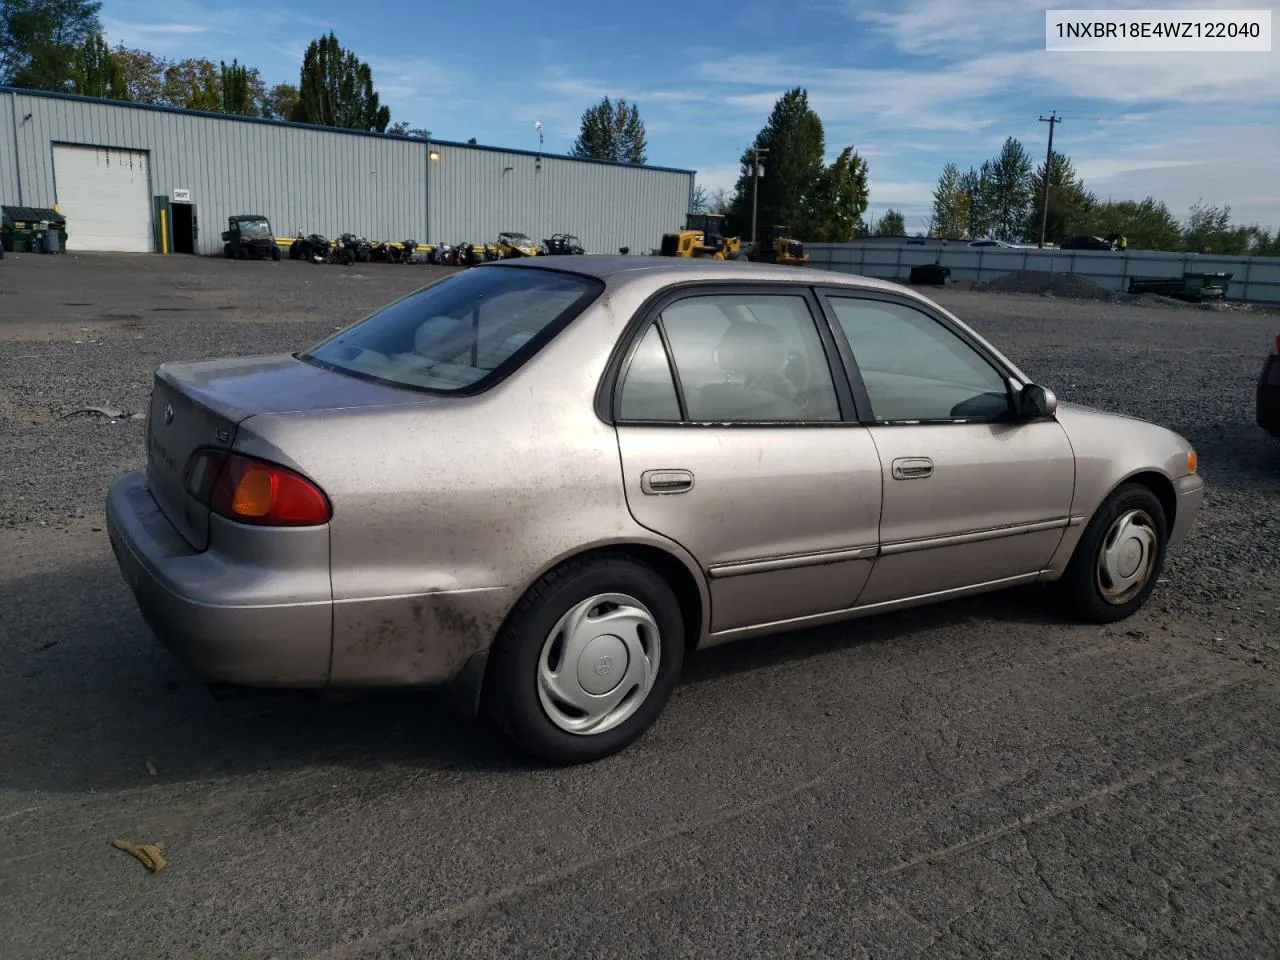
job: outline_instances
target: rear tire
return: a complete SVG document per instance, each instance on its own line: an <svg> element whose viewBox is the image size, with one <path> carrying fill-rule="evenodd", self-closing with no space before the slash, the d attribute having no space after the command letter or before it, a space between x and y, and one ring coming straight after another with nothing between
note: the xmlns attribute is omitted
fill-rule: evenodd
<svg viewBox="0 0 1280 960"><path fill-rule="evenodd" d="M483 694L483 712L507 738L527 753L556 764L588 763L616 754L640 738L658 719L673 691L681 671L685 644L683 620L678 600L666 581L649 567L623 556L567 561L541 578L519 601L490 651L488 675Z"/></svg>
<svg viewBox="0 0 1280 960"><path fill-rule="evenodd" d="M271 260L276 262L280 261L281 257L280 249L278 245L273 245L271 249Z"/></svg>
<svg viewBox="0 0 1280 960"><path fill-rule="evenodd" d="M1088 525L1063 576L1055 585L1059 600L1068 616L1090 623L1103 624L1123 620L1137 612L1147 601L1164 567L1168 538L1168 522L1159 498L1145 485L1129 482L1121 486L1105 500Z"/></svg>

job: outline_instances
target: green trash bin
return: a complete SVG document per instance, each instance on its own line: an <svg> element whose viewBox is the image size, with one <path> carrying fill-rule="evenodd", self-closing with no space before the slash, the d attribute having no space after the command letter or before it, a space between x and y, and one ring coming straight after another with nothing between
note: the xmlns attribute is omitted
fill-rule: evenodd
<svg viewBox="0 0 1280 960"><path fill-rule="evenodd" d="M28 253L32 251L35 236L41 229L52 228L59 232L59 250L66 250L66 218L57 211L47 208L22 207L10 205L0 206L0 227L3 227L3 242L6 250L18 253Z"/></svg>

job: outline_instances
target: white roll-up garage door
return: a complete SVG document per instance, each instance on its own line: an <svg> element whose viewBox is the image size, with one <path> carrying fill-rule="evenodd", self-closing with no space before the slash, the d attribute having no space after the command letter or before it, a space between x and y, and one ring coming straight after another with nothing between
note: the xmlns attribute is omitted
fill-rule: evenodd
<svg viewBox="0 0 1280 960"><path fill-rule="evenodd" d="M59 210L67 219L67 247L71 251L153 252L152 204L147 152L103 147L54 145L53 152L56 194Z"/></svg>

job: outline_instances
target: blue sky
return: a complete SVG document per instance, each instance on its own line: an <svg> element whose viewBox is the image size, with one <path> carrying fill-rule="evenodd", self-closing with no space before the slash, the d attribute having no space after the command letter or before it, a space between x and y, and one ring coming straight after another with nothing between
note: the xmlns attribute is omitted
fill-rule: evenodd
<svg viewBox="0 0 1280 960"><path fill-rule="evenodd" d="M101 14L109 39L171 57L200 56L257 65L268 82L296 82L302 53L310 39L331 30L373 68L376 87L394 116L443 138L533 149L538 145L534 122L540 119L548 152L568 151L583 111L605 94L637 102L647 126L650 163L694 169L708 189L733 185L739 156L765 121L776 97L791 86L805 87L825 126L829 158L851 144L870 164L871 217L892 206L904 211L911 231L923 227L933 186L945 162L977 165L1012 134L1036 157L1043 156L1048 125L1036 119L1054 110L1068 119L1056 127L1054 146L1066 153L1094 192L1117 199L1154 194L1182 218L1195 200L1232 206L1234 220L1280 226L1280 52L1247 54L1063 53L1044 51L1045 9L1067 6L1046 0L805 0L680 3L664 0L619 7L581 0L393 4L282 0L275 3L106 0ZM1247 0L1166 2L1160 8L1240 8Z"/></svg>

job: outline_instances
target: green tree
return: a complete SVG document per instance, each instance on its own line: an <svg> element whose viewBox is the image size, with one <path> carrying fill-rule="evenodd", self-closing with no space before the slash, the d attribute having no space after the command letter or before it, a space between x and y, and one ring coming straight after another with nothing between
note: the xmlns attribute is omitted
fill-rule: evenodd
<svg viewBox="0 0 1280 960"><path fill-rule="evenodd" d="M962 229L956 236L974 239L986 236L991 232L995 211L995 202L991 168L991 161L986 161L977 171L972 167L959 178L956 210Z"/></svg>
<svg viewBox="0 0 1280 960"><path fill-rule="evenodd" d="M129 94L122 67L100 34L93 34L87 39L77 55L71 87L75 93L85 96L117 100L129 100Z"/></svg>
<svg viewBox="0 0 1280 960"><path fill-rule="evenodd" d="M947 163L943 170L933 193L930 235L937 238L959 238L968 235L970 227L970 201L967 182L955 163Z"/></svg>
<svg viewBox="0 0 1280 960"><path fill-rule="evenodd" d="M1256 225L1246 228L1250 236L1250 245L1248 253L1253 256L1280 257L1280 229L1273 235L1266 229Z"/></svg>
<svg viewBox="0 0 1280 960"><path fill-rule="evenodd" d="M162 102L166 105L182 109L221 113L223 105L222 74L213 62L205 58L187 58L167 65L164 70L162 88Z"/></svg>
<svg viewBox="0 0 1280 960"><path fill-rule="evenodd" d="M625 98L614 102L606 95L600 102L587 109L582 116L579 134L570 152L572 156L584 159L604 160L642 165L646 162L647 142L645 128L636 105L627 103Z"/></svg>
<svg viewBox="0 0 1280 960"><path fill-rule="evenodd" d="M75 81L79 54L90 37L102 33L98 15L102 4L86 0L0 0L0 85L9 85L38 90L65 91L71 89Z"/></svg>
<svg viewBox="0 0 1280 960"><path fill-rule="evenodd" d="M1218 254L1228 256L1238 256L1250 254L1258 244L1260 231L1256 228L1233 226L1230 219L1231 208L1227 206L1221 208L1198 201L1190 210L1190 214L1183 231L1184 249L1189 252Z"/></svg>
<svg viewBox="0 0 1280 960"><path fill-rule="evenodd" d="M1048 212L1044 242L1051 243L1086 228L1090 222L1097 199L1086 189L1082 180L1078 178L1068 157L1055 151L1048 159ZM1038 242L1041 228L1046 164L1042 162L1032 177L1033 200L1024 229L1024 238L1030 242Z"/></svg>
<svg viewBox="0 0 1280 960"><path fill-rule="evenodd" d="M869 195L867 162L856 153L852 147L845 147L834 162L820 171L815 188L802 199L802 215L798 220L797 233L816 242L847 242L853 238L863 224L862 216L866 211Z"/></svg>
<svg viewBox="0 0 1280 960"><path fill-rule="evenodd" d="M234 60L230 66L220 60L220 72L221 112L228 114L242 116L257 116L261 114L261 104L255 102L250 84L249 70Z"/></svg>
<svg viewBox="0 0 1280 960"><path fill-rule="evenodd" d="M155 104L164 103L164 74L169 64L163 59L143 50L127 48L119 43L111 53L120 67L129 100L138 103Z"/></svg>
<svg viewBox="0 0 1280 960"><path fill-rule="evenodd" d="M783 224L791 226L799 236L816 239L812 231L815 227L812 202L817 191L833 186L830 182L823 184L825 142L822 121L809 105L807 91L798 87L789 91L777 100L768 120L753 142L753 146L770 151L762 161L766 174L758 180L757 224ZM749 148L741 157L741 172L735 187L731 216L735 231L745 236L750 230L754 183L752 153Z"/></svg>
<svg viewBox="0 0 1280 960"><path fill-rule="evenodd" d="M983 225L986 233L998 239L1011 242L1022 237L1032 203L1033 163L1020 141L1008 136L998 156L982 165L985 176Z"/></svg>
<svg viewBox="0 0 1280 960"><path fill-rule="evenodd" d="M876 235L886 237L901 237L906 235L906 227L904 215L896 209L888 208L876 225L875 231Z"/></svg>
<svg viewBox="0 0 1280 960"><path fill-rule="evenodd" d="M1085 232L1089 234L1104 237L1116 234L1125 235L1129 248L1171 252L1182 250L1184 241L1181 224L1165 205L1149 196L1141 201L1120 201L1100 203L1094 208Z"/></svg>
<svg viewBox="0 0 1280 960"><path fill-rule="evenodd" d="M283 83L274 86L267 92L264 98L263 116L269 119L288 120L294 117L298 109L299 101L299 92L297 87L291 84Z"/></svg>
<svg viewBox="0 0 1280 960"><path fill-rule="evenodd" d="M346 129L385 132L390 123L390 110L380 104L369 65L341 46L334 33L330 32L327 36L312 41L305 52L300 74L299 99L290 117L299 122Z"/></svg>

